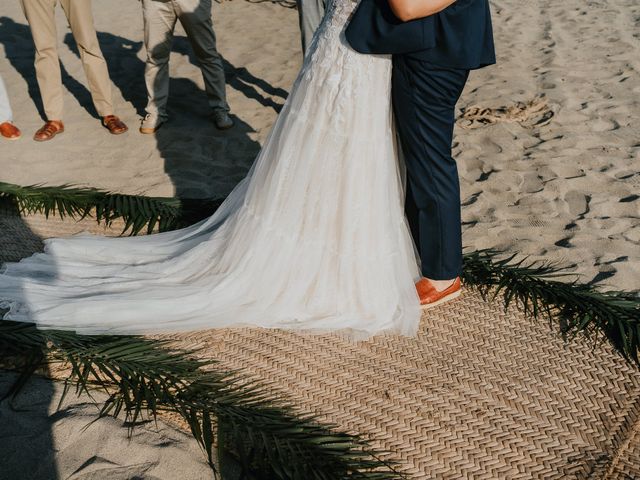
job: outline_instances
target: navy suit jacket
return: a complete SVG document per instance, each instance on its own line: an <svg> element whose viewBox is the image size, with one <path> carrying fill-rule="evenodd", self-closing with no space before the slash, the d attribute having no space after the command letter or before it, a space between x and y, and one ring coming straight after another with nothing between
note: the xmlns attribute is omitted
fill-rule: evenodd
<svg viewBox="0 0 640 480"><path fill-rule="evenodd" d="M388 0L361 0L345 32L347 40L355 51L370 54L400 54L438 66L470 70L490 65L496 62L490 11L488 0L458 0L441 12L425 18L404 22L400 21L393 13L388 4Z"/></svg>

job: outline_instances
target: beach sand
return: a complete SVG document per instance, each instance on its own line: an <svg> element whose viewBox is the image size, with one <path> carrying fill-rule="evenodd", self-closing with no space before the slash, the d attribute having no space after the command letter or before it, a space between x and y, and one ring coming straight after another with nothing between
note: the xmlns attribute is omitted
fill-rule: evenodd
<svg viewBox="0 0 640 480"><path fill-rule="evenodd" d="M640 79L640 5L633 0L581 1L577 0L522 2L501 0L492 2L498 54L497 66L473 73L459 106L467 109L474 105L492 109L530 102L546 102L546 109L531 108L519 123L502 122L488 126L462 119L459 127L481 127L474 129L457 128L455 152L461 174L465 245L474 248L495 248L570 265L588 281L601 283L604 288L640 290L640 280Z"/></svg>
<svg viewBox="0 0 640 480"><path fill-rule="evenodd" d="M640 5L634 0L579 0L522 2L514 0L492 1L499 64L473 73L459 104L460 116L453 146L461 177L465 245L471 249L494 248L568 265L585 280L607 289L640 290L640 34ZM182 30L178 31L171 60L170 122L155 136L142 136L136 131L144 106L142 23L139 3L131 0L94 1L96 24L112 76L117 113L130 125L131 131L121 137L110 136L95 117L81 64L71 41L61 10L58 14L61 60L64 68L66 132L52 142L38 144L29 138L42 122L33 67L33 48L26 23L17 2L6 2L0 14L0 71L10 92L16 119L26 136L18 142L0 142L0 181L22 184L78 184L120 192L158 196L224 197L246 173L265 139L301 65L297 12L278 5L237 0L214 5L214 19L220 51L227 62L229 100L237 125L232 131L217 132L210 121L201 76ZM186 465L202 461L202 456L188 439L174 439L172 445L190 458ZM123 440L117 453L113 443L109 454L119 456L133 447ZM95 454L90 443L80 442L88 459ZM114 422L108 436L125 434ZM141 449L159 440L143 437ZM177 478L167 473L157 478Z"/></svg>
<svg viewBox="0 0 640 480"><path fill-rule="evenodd" d="M68 479L81 480L174 479L205 480L214 477L196 440L162 421L145 423L135 428L130 439L120 419L106 417L96 421L98 410L94 402L86 395L76 397L72 390L59 408L57 408L63 389L62 384L42 378L33 378L13 402L6 400L0 403L0 480L35 480ZM1 373L0 378L0 396L4 395L15 379L16 375ZM105 393L92 393L94 398L104 401Z"/></svg>
<svg viewBox="0 0 640 480"><path fill-rule="evenodd" d="M84 72L62 10L57 8L57 22L65 97L65 132L53 141L45 143L33 142L30 136L43 124L39 112L41 104L33 66L33 45L27 23L17 2L7 2L0 13L0 69L13 104L15 120L26 136L18 142L0 142L0 180L24 185L37 183L86 185L115 191L157 196L224 197L245 174L255 158L284 100L301 64L297 11L268 3L252 4L241 0L214 5L213 16L219 50L224 58L228 85L228 98L237 126L225 133L216 130L211 120L201 73L183 29L178 24L170 62L171 76L169 107L170 121L155 135L140 135L138 129L145 105L143 26L140 2L127 0L116 0L107 2L94 2L94 16L99 38L111 75L116 113L130 126L130 132L120 136L112 136L102 127L92 104Z"/></svg>

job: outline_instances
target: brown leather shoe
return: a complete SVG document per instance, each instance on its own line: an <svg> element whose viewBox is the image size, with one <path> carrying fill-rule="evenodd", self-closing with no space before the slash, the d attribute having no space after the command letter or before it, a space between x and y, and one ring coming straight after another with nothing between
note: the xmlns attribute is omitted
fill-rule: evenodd
<svg viewBox="0 0 640 480"><path fill-rule="evenodd" d="M102 117L102 124L108 129L111 134L118 135L127 132L128 128L126 124L120 120L117 116L113 115L110 115Z"/></svg>
<svg viewBox="0 0 640 480"><path fill-rule="evenodd" d="M424 309L431 308L458 297L461 293L461 285L460 278L458 277L454 280L453 284L443 291L438 291L429 280L423 278L415 284L420 300L421 307Z"/></svg>
<svg viewBox="0 0 640 480"><path fill-rule="evenodd" d="M64 132L64 126L62 121L53 120L49 120L37 131L33 137L35 141L47 141L52 139L58 134Z"/></svg>
<svg viewBox="0 0 640 480"><path fill-rule="evenodd" d="M8 121L0 124L0 135L5 138L11 140L16 140L22 137L21 131L11 122Z"/></svg>

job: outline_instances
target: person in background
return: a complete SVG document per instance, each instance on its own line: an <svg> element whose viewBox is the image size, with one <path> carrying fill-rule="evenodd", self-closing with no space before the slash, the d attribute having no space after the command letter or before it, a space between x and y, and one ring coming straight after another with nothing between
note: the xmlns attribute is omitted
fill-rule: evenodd
<svg viewBox="0 0 640 480"><path fill-rule="evenodd" d="M229 107L226 100L226 82L222 59L216 48L216 37L213 29L211 0L142 0L144 23L144 41L147 52L147 58L145 68L145 80L148 96L146 115L141 123L140 132L144 134L154 134L167 120L167 104L169 92L169 61L173 36L177 20L182 24L200 65L202 72L209 104L213 111L213 120L216 127L222 130L230 128L235 124L229 115Z"/></svg>
<svg viewBox="0 0 640 480"><path fill-rule="evenodd" d="M10 140L18 140L21 136L21 132L13 123L13 117L8 94L1 76L0 77L0 136L1 136Z"/></svg>
<svg viewBox="0 0 640 480"><path fill-rule="evenodd" d="M63 100L61 72L57 50L57 36L55 20L55 7L59 1L65 13L78 48L87 78L94 105L103 125L112 134L122 134L128 130L127 126L114 114L111 93L111 85L106 62L103 56L98 42L93 20L91 0L22 0L21 5L30 27L35 46L35 68L46 117L46 123L34 134L34 140L39 141L51 140L58 134L64 132L63 117Z"/></svg>
<svg viewBox="0 0 640 480"><path fill-rule="evenodd" d="M307 54L306 53L311 44L312 39L324 16L326 7L326 0L296 0L298 10L301 33L302 46L303 54Z"/></svg>

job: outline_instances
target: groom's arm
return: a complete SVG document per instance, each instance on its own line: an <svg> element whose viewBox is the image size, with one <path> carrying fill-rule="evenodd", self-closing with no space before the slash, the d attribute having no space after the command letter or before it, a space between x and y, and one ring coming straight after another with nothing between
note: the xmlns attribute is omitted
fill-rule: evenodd
<svg viewBox="0 0 640 480"><path fill-rule="evenodd" d="M398 19L404 22L416 19L427 17L435 14L443 10L452 4L456 2L456 0L388 0L391 9Z"/></svg>

